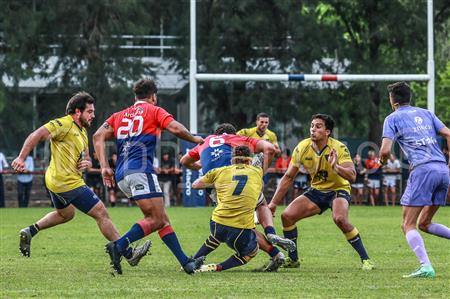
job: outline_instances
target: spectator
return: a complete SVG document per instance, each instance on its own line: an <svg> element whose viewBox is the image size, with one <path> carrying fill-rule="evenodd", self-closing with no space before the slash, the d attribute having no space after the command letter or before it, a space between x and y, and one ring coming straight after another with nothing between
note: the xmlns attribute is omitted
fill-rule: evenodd
<svg viewBox="0 0 450 299"><path fill-rule="evenodd" d="M4 194L4 185L2 173L4 168L10 167L9 166L3 153L1 151L0 153L0 208L1 208L5 207Z"/></svg>
<svg viewBox="0 0 450 299"><path fill-rule="evenodd" d="M92 162L92 167L91 167L87 169L86 178L86 183L90 188L98 197L102 198L102 202L104 200L103 193L103 186L99 161L96 152L93 153Z"/></svg>
<svg viewBox="0 0 450 299"><path fill-rule="evenodd" d="M19 208L23 208L28 207L33 176L32 176L31 172L34 171L34 161L31 155L28 155L25 161L25 168L22 174L17 174L17 186L18 200L18 204Z"/></svg>
<svg viewBox="0 0 450 299"><path fill-rule="evenodd" d="M355 182L351 185L352 189L353 196L352 197L354 201L354 204L359 205L361 205L364 197L364 182L365 178L366 170L363 165L362 162L361 156L358 154L356 154L353 160L355 167L356 174L356 178Z"/></svg>
<svg viewBox="0 0 450 299"><path fill-rule="evenodd" d="M117 202L117 196L118 188L116 183L113 187L109 187L107 188L108 192L108 200L111 206L111 207L115 207L115 206ZM112 170L115 171L117 160L117 155L118 154L114 153L111 156L110 160L109 158L109 164Z"/></svg>
<svg viewBox="0 0 450 299"><path fill-rule="evenodd" d="M164 152L161 158L160 169L160 173L158 177L163 193L165 207L170 207L171 203L172 185L172 177L174 174L174 159L170 157L169 152Z"/></svg>
<svg viewBox="0 0 450 299"><path fill-rule="evenodd" d="M371 206L375 206L375 202L379 196L380 183L381 175L381 165L373 150L368 151L368 158L365 162L365 168L367 169L368 177L369 197Z"/></svg>
<svg viewBox="0 0 450 299"><path fill-rule="evenodd" d="M275 165L275 171L280 174L281 174L281 176L285 173L289 165L291 159L290 155L290 151L289 149L285 149L282 153L280 157L276 160Z"/></svg>
<svg viewBox="0 0 450 299"><path fill-rule="evenodd" d="M179 151L177 158L175 162L175 170L174 168L175 178L174 180L175 184L175 189L176 205L181 207L182 203L182 192L183 188L182 179L182 166L180 162L181 158L183 157L183 153Z"/></svg>
<svg viewBox="0 0 450 299"><path fill-rule="evenodd" d="M401 167L400 162L395 155L391 153L390 157L387 161L387 163L383 169L384 174L385 173L383 181L384 189L384 197L385 205L388 206L389 204L389 194L390 192L392 206L395 206L396 198L396 187L397 175L401 173Z"/></svg>

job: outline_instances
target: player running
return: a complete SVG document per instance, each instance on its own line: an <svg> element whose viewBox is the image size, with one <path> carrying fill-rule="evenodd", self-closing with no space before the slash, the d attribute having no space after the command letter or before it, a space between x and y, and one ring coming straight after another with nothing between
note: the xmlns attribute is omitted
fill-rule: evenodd
<svg viewBox="0 0 450 299"><path fill-rule="evenodd" d="M144 215L144 219L137 221L126 234L119 239L106 245L106 250L110 256L112 266L115 272L122 274L120 262L121 256L124 255L129 244L141 239L157 230L161 239L176 257L186 273L191 274L203 263L203 257L192 259L186 256L181 247L164 208L164 202L161 189L152 165L157 141L161 130L165 129L176 136L194 143L203 143L203 138L192 135L184 126L175 120L171 114L157 106L157 88L153 80L147 79L141 79L135 83L133 90L135 94L135 104L112 115L97 131L94 136L94 145L100 162L104 184L108 187L113 187L116 182L125 195L136 202ZM116 138L118 156L115 177L113 171L110 167L105 152L105 140Z"/></svg>
<svg viewBox="0 0 450 299"><path fill-rule="evenodd" d="M195 170L201 170L205 174L211 170L220 167L231 165L232 153L233 147L240 145L247 145L254 153L258 153L267 158L263 162L264 165L260 165L265 171L273 158L274 150L274 146L268 142L263 140L236 135L236 130L232 124L225 123L220 125L216 129L215 134L207 136L204 143L193 148L181 158L181 163L186 167ZM273 222L273 218L261 191L257 204L256 213L264 230L266 237L258 231L256 231L260 248L272 256L268 266L263 268L263 271L270 272L276 271L284 262L284 255L277 248L271 245L278 245L287 250L295 250L295 243L290 240L279 237L276 233ZM195 256L202 256L204 252L200 251Z"/></svg>
<svg viewBox="0 0 450 299"><path fill-rule="evenodd" d="M418 222L419 229L427 233L448 239L450 239L450 229L442 224L432 223L432 219L440 206L445 206L447 190L449 185L449 171L450 163L446 166L446 160L437 140L437 134L443 136L450 148L450 130L430 111L409 105L412 97L410 87L404 82L398 82L388 86L390 104L394 112L387 116L384 122L382 145L380 152L382 162L386 163L389 158L393 142L397 141L408 159L411 170L406 189L400 202L403 207L403 219L402 228L409 245L419 259L421 266L415 271L402 277L409 278L423 277L430 278L435 278L435 272L428 257L422 237L416 228Z"/></svg>
<svg viewBox="0 0 450 299"><path fill-rule="evenodd" d="M321 214L329 208L332 208L332 216L335 223L344 234L347 240L360 256L363 270L370 270L374 268L374 263L369 259L358 231L348 220L348 210L351 199L350 194L350 181L354 181L356 176L354 166L347 147L342 143L330 137L334 126L334 121L329 115L321 114L312 115L310 131L311 137L300 141L295 149L288 169L280 181L269 207L274 214L278 204L283 200L285 194L295 178L302 164L312 178L310 189L302 195L294 199L282 213L281 218L285 237L296 242L298 235L296 224L299 220L315 215ZM297 250L289 253L289 258L286 262L285 267L295 268L300 267Z"/></svg>
<svg viewBox="0 0 450 299"><path fill-rule="evenodd" d="M89 154L88 141L86 128L90 126L95 116L94 110L94 99L87 92L79 92L69 100L66 109L66 116L50 121L29 135L25 142L19 155L12 163L13 169L19 173L24 171L25 167L24 160L37 144L42 141L50 140L51 148L51 160L45 175L45 183L49 191L55 210L49 213L35 223L25 228L20 231L20 251L23 256L29 257L31 253L31 239L40 231L70 221L75 215L75 208L95 219L100 230L107 240L113 241L119 239L119 233L111 221L104 205L91 189L87 187L82 177L82 172L92 166ZM152 244L148 241L143 245L133 250L127 246L124 250L124 254L130 265L136 266Z"/></svg>
<svg viewBox="0 0 450 299"><path fill-rule="evenodd" d="M246 146L242 145L234 148L232 161L232 165L213 169L209 171L203 176L197 179L192 186L195 189L214 187L217 193L217 206L213 212L210 223L210 235L199 250L205 255L216 249L221 243L225 243L231 248L235 250L235 254L223 262L218 264L210 264L201 266L196 272L220 272L235 267L241 266L249 262L257 253L258 247L253 214L256 207L257 201L263 186L262 177L263 173L262 169L251 165L252 160L250 149Z"/></svg>

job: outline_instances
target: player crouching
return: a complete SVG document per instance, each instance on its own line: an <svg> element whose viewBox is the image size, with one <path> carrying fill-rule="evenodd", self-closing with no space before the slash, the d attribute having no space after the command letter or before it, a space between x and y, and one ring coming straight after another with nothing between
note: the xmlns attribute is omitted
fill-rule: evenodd
<svg viewBox="0 0 450 299"><path fill-rule="evenodd" d="M218 168L210 170L207 174L197 179L193 184L193 188L198 189L210 187L215 187L217 194L217 205L212 214L210 225L210 235L195 256L205 256L217 248L221 243L225 243L237 252L232 256L220 264L210 264L201 266L196 272L217 272L244 265L250 261L257 254L258 248L257 238L255 233L254 212L260 192L262 188L262 177L263 173L262 169L251 165L252 161L250 149L246 146L238 146L234 148L233 154L232 165Z"/></svg>

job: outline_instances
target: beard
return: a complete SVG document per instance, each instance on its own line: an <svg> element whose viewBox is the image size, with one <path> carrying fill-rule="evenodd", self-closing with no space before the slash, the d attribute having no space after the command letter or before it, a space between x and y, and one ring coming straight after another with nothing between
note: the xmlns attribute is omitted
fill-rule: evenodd
<svg viewBox="0 0 450 299"><path fill-rule="evenodd" d="M91 126L91 122L93 121L90 122L85 119L86 118L80 117L80 122L83 127L88 128Z"/></svg>

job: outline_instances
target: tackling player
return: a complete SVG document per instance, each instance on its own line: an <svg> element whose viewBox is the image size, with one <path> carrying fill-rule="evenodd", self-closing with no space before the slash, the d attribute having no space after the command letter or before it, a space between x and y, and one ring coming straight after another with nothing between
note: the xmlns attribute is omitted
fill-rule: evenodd
<svg viewBox="0 0 450 299"><path fill-rule="evenodd" d="M231 248L235 250L235 254L223 262L218 264L210 264L201 266L196 272L217 272L244 265L250 261L257 254L258 248L257 238L254 229L255 227L253 213L256 207L257 201L263 186L262 177L263 173L262 169L251 165L252 159L250 149L246 146L241 145L234 148L232 161L232 165L213 169L209 171L203 176L199 178L193 183L192 187L196 189L214 187L217 193L217 206L213 212L210 223L210 235L200 249L206 254L217 248L221 243L225 243Z"/></svg>
<svg viewBox="0 0 450 299"><path fill-rule="evenodd" d="M409 245L419 259L421 266L415 271L402 277L408 278L423 277L435 278L435 273L427 254L422 237L416 228L418 222L419 229L427 233L448 239L450 239L450 229L442 224L432 223L432 219L440 206L445 206L447 190L449 185L449 171L450 163L446 166L446 161L437 141L437 134L443 136L450 148L450 130L430 111L409 105L412 97L410 87L404 82L398 82L388 86L390 104L394 112L387 116L384 123L382 144L380 152L382 162L386 162L389 158L393 142L397 141L408 159L411 170L406 189L400 202L403 207L403 219L402 228Z"/></svg>
<svg viewBox="0 0 450 299"><path fill-rule="evenodd" d="M315 215L321 214L329 208L332 208L332 216L335 223L344 234L347 240L358 253L362 263L362 270L370 270L375 267L366 252L358 230L348 220L348 210L351 199L350 194L351 187L349 181L354 181L356 176L354 166L347 147L342 143L330 137L334 126L334 121L329 115L321 114L312 115L310 131L311 138L301 140L295 149L288 169L280 182L269 206L274 214L278 204L283 200L285 194L295 179L301 164L312 177L311 188L302 195L294 199L282 213L281 218L285 237L296 242L298 235L296 224L299 220ZM289 258L286 262L285 267L299 267L298 251L289 252Z"/></svg>
<svg viewBox="0 0 450 299"><path fill-rule="evenodd" d="M125 195L136 202L144 215L144 219L137 221L126 234L116 241L107 244L106 249L110 256L112 267L118 274L122 274L120 259L129 245L157 230L161 239L172 252L182 266L186 273L191 274L203 263L203 258L192 259L186 256L181 247L164 208L164 202L161 189L152 165L157 141L161 130L165 129L176 136L194 143L203 143L203 138L192 135L184 126L175 120L171 114L157 106L157 87L153 80L147 79L141 79L135 83L133 90L135 94L135 104L112 115L97 131L94 136L94 145L100 162L104 184L108 187L114 186L116 182ZM118 156L115 177L113 171L110 167L105 154L105 140L116 138Z"/></svg>
<svg viewBox="0 0 450 299"><path fill-rule="evenodd" d="M24 160L37 144L42 141L50 140L51 148L51 160L45 175L45 183L49 191L55 210L49 213L35 223L20 231L20 243L19 248L23 256L30 256L31 239L40 231L72 220L75 215L75 207L95 219L100 230L107 240L113 241L119 239L119 233L111 221L104 205L89 187L87 187L82 177L82 172L92 166L89 154L87 133L86 128L90 126L95 116L94 111L94 99L87 92L79 92L68 101L66 109L66 116L50 121L29 135L25 142L19 155L12 163L13 169L19 173L24 171ZM133 250L127 246L125 250L125 256L130 265L135 266L147 252L151 244L148 240L144 245Z"/></svg>
<svg viewBox="0 0 450 299"><path fill-rule="evenodd" d="M181 158L181 163L186 167L195 170L202 169L204 174L216 168L231 165L232 153L233 147L240 145L246 145L255 153L260 153L267 158L261 166L265 171L273 158L274 149L273 145L263 140L248 137L235 135L237 131L232 124L225 123L218 126L214 134L206 137L204 143L193 148ZM279 245L288 250L295 250L295 244L291 240L282 238L276 235L276 233L273 222L273 218L262 193L261 193L257 204L256 213L264 230L266 237L256 230L259 246L272 257L269 265L262 270L270 272L275 271L284 263L284 256L278 249L272 245ZM199 251L195 257L204 255L204 251Z"/></svg>

